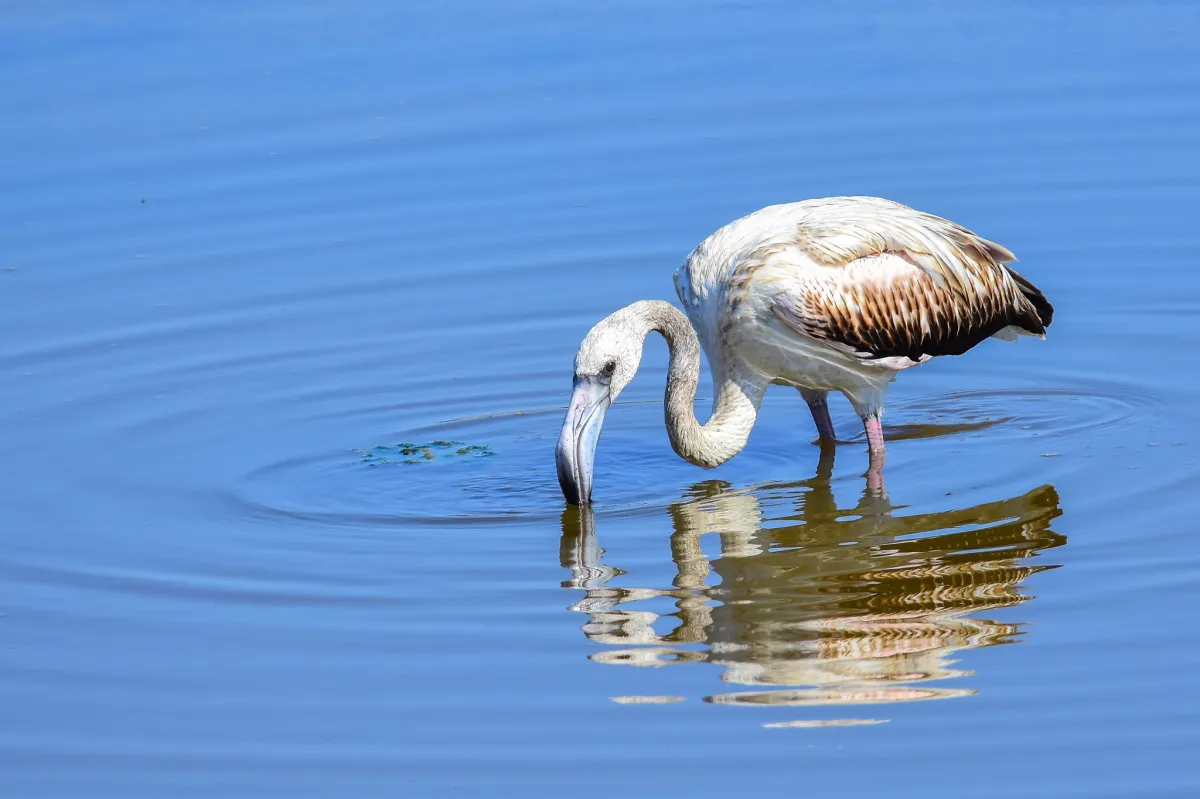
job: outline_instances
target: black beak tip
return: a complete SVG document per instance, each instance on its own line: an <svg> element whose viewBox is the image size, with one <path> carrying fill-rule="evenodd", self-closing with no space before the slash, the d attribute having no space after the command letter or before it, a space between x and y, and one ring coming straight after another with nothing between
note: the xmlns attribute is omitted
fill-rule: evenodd
<svg viewBox="0 0 1200 799"><path fill-rule="evenodd" d="M578 494L574 487L564 482L560 481L560 485L565 499L568 504L577 506L582 504Z"/></svg>
<svg viewBox="0 0 1200 799"><path fill-rule="evenodd" d="M559 484L563 494L568 504L575 505L587 504L581 501L579 493L579 487L573 477L569 472L569 467L560 460L557 464L557 475Z"/></svg>

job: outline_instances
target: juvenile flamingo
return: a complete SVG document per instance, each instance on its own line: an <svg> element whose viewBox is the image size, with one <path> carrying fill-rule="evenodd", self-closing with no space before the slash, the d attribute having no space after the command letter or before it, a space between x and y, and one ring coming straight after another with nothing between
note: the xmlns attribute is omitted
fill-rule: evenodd
<svg viewBox="0 0 1200 799"><path fill-rule="evenodd" d="M584 339L574 361L574 388L556 450L557 474L566 500L574 505L591 502L595 451L606 411L639 369L644 339L653 330L664 335L670 350L665 406L667 432L674 451L690 463L710 469L732 458L744 448L768 384L796 386L810 407L823 448L837 443L826 400L829 391L844 393L863 421L869 448L869 473L880 481L885 449L881 420L887 388L898 372L939 356L963 354L990 336L1013 341L1021 334L1043 338L1053 316L1053 307L1038 288L1007 265L1016 259L1009 250L947 220L888 200L870 197L835 197L769 206L722 227L702 242L674 274L675 289L687 316L666 301L638 301L597 322ZM710 419L701 426L692 409L699 379L701 347L709 361L715 391Z"/></svg>

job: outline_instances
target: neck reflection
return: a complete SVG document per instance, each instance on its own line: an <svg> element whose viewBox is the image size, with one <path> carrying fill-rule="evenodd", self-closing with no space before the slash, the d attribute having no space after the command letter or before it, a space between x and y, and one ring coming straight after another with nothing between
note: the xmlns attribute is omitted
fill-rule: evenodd
<svg viewBox="0 0 1200 799"><path fill-rule="evenodd" d="M1067 539L1049 528L1061 513L1057 492L1049 484L1010 499L931 513L899 514L886 495L867 487L854 507L838 508L831 486L832 457L824 457L812 479L735 491L718 480L693 485L684 501L671 506L670 552L675 572L671 587L643 588L612 584L627 573L604 562L590 509L569 508L564 514L560 561L572 574L562 585L584 591L570 609L585 614L584 635L608 648L589 657L598 663L649 666L704 662L719 666L724 682L757 688L705 697L715 703L806 705L874 703L955 697L973 693L970 689L926 686L921 684L970 674L953 668L955 651L1011 643L1021 634L1021 624L993 621L976 615L1030 600L1020 589L1026 577L1056 566L1035 561L1040 552L1064 545ZM719 556L705 557L700 540L709 533L719 539ZM672 613L655 612L647 603L661 610L661 598L672 599Z"/></svg>

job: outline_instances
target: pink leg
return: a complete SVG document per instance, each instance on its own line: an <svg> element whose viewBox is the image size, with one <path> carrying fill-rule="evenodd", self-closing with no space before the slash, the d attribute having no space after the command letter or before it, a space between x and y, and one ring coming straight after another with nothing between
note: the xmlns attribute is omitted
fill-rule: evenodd
<svg viewBox="0 0 1200 799"><path fill-rule="evenodd" d="M880 415L872 415L864 419L864 424L870 451L873 457L877 454L881 456L885 453L885 446L881 420Z"/></svg>
<svg viewBox="0 0 1200 799"><path fill-rule="evenodd" d="M824 448L832 447L836 442L836 437L827 403L827 393L822 391L815 391L801 388L800 392L808 404L818 431L820 445Z"/></svg>
<svg viewBox="0 0 1200 799"><path fill-rule="evenodd" d="M869 466L867 474L868 488L875 493L880 493L884 492L883 475L883 467L886 454L881 419L877 413L863 419L869 446Z"/></svg>

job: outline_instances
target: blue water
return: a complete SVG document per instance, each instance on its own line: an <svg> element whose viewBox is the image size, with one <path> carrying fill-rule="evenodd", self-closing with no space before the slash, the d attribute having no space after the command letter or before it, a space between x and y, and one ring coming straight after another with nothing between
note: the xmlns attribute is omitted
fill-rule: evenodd
<svg viewBox="0 0 1200 799"><path fill-rule="evenodd" d="M10 797L651 795L1164 796L1199 794L1200 647L1189 638L1200 593L1196 484L1200 285L1191 251L1200 204L1200 7L1180 2L1052 4L677 2L263 3L6 4L0 22L0 720L0 784ZM666 346L651 340L640 375L610 413L597 462L595 514L565 508L551 464L577 343L594 321L636 298L674 299L670 275L694 245L720 225L767 204L845 193L885 196L953 219L1010 248L1057 308L1048 340L985 344L903 375L889 394L887 494L866 491L862 443L821 462L808 412L794 391L772 389L746 451L709 473L672 454L661 422ZM833 404L842 437L862 435L850 407Z"/></svg>

